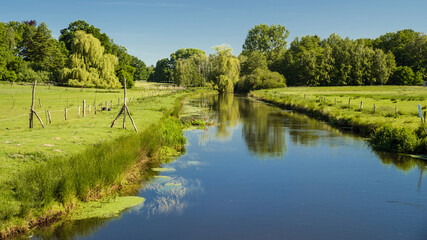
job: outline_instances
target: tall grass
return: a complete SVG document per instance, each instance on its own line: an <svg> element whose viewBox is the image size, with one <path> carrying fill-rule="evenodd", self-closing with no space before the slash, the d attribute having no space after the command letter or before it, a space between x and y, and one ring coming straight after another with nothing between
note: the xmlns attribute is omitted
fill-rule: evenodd
<svg viewBox="0 0 427 240"><path fill-rule="evenodd" d="M157 123L147 128L139 134L123 136L113 140L96 144L84 151L65 159L59 157L49 159L43 163L35 165L21 172L8 182L7 196L2 196L4 203L0 203L0 220L2 224L12 219L30 219L45 214L53 206L59 206L65 211L79 201L86 201L104 196L123 186L125 176L138 161L144 157L157 158L164 148L174 151L182 151L185 145L186 140L183 135L180 121L175 116L178 112L181 103L177 102L175 106L170 112L166 112L163 118Z"/></svg>

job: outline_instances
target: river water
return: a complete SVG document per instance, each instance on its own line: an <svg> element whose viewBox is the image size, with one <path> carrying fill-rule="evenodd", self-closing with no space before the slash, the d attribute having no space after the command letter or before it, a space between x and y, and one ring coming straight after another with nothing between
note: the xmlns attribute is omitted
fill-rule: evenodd
<svg viewBox="0 0 427 240"><path fill-rule="evenodd" d="M242 97L226 95L207 97L188 101L185 110L197 105L206 109L196 117L208 117L218 124L203 130L192 130L185 133L188 143L186 152L171 163L162 165L172 171L151 172L151 180L143 184L138 195L146 199L144 204L123 212L120 217L108 219L91 219L63 223L56 227L38 232L34 237L40 239L218 239L394 239L427 240L427 179L422 180L423 172L427 172L427 164L420 160L403 155L380 153L373 152L363 139L348 133L344 133L324 123L305 116Z"/></svg>

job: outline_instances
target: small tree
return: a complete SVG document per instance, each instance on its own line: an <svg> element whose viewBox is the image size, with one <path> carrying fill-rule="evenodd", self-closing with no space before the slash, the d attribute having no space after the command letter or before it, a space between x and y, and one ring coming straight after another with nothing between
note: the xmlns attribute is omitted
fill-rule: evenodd
<svg viewBox="0 0 427 240"><path fill-rule="evenodd" d="M234 85L239 81L240 69L240 64L238 59L231 53L232 49L224 45L212 47L217 52L209 57L212 64L212 69L209 74L209 80L213 83L213 87L221 93L232 92L234 91Z"/></svg>

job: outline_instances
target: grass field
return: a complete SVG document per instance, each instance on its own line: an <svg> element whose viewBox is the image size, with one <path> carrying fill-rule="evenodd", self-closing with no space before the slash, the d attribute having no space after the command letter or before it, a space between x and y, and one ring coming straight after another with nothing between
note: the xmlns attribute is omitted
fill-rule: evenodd
<svg viewBox="0 0 427 240"><path fill-rule="evenodd" d="M394 131L404 131L404 133L398 132L391 133L392 135L413 134L417 133L417 140L411 139L417 142L418 145L425 145L427 141L425 138L425 133L418 133L422 127L421 120L418 111L418 105L420 105L423 113L427 110L427 87L405 86L353 86L351 87L292 87L279 89L261 90L252 92L251 95L255 97L310 113L316 113L322 115L324 119L342 127L356 127L364 135L371 136L377 132L388 135L384 132L379 131L382 127L387 126ZM420 152L426 155L425 146L421 146L421 148L414 147L414 149L385 149L380 147L381 150L404 152ZM399 141L397 138L393 140Z"/></svg>
<svg viewBox="0 0 427 240"><path fill-rule="evenodd" d="M12 234L17 231L27 231L31 225L48 217L53 217L57 214L63 215L70 207L75 208L76 202L86 201L101 198L126 187L128 181L132 182L142 177L138 166L146 159L154 159L158 156L181 151L185 143L180 122L176 117L181 106L181 99L188 95L190 91L163 84L138 83L135 88L128 90L128 106L140 132L136 135L128 117L126 129L122 129L122 118L117 122L115 128L110 128L111 123L118 113L122 104L123 90L78 89L61 87L37 86L36 91L37 104L35 109L44 121L45 129L35 120L34 129L29 129L28 116L31 103L32 85L14 85L0 84L0 168L0 238ZM84 98L87 105L92 104L91 115L87 109L85 118L77 110ZM50 110L52 117L52 124L47 124L45 110ZM105 105L107 101L111 111L99 111L101 102ZM68 117L65 121L64 108L68 108ZM96 115L94 109L95 104L98 109Z"/></svg>
<svg viewBox="0 0 427 240"><path fill-rule="evenodd" d="M42 86L36 86L36 100L35 109L45 125L45 129L40 125L37 119L34 120L34 128L29 130L29 111L31 104L32 85L20 85L0 84L0 183L9 178L28 165L32 165L37 162L43 162L47 159L56 156L67 156L82 151L85 147L103 140L111 140L120 136L133 133L133 128L128 117L127 120L127 129L123 131L121 117L113 128L109 127L119 111L123 100L123 90L86 89ZM132 99L128 105L137 127L141 131L146 127L160 119L164 111L172 106L177 98L185 94L176 89L171 89L169 85L150 83L137 83L133 89L128 90L128 100ZM83 105L84 98L87 105L92 104L90 116L86 106L86 117L83 117L82 112L78 118L78 107ZM101 102L104 107L106 101L110 107L113 102L112 111L99 111ZM52 124L47 123L47 110L51 112ZM67 121L65 119L64 112L68 105ZM97 104L97 114L94 113L94 104ZM178 93L171 95L172 91Z"/></svg>

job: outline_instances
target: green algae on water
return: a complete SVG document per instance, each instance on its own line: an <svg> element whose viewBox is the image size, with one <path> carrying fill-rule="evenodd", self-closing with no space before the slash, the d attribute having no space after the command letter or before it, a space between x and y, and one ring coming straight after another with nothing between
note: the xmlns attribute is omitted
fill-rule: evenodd
<svg viewBox="0 0 427 240"><path fill-rule="evenodd" d="M126 196L124 197L118 197L113 199L109 199L106 201L99 202L93 201L95 202L89 202L84 204L70 215L69 220L79 220L91 218L105 218L118 216L122 211L129 208L143 203L145 200L144 198L135 196Z"/></svg>
<svg viewBox="0 0 427 240"><path fill-rule="evenodd" d="M176 171L176 169L172 168L153 168L151 169L152 171L161 172L172 171Z"/></svg>

